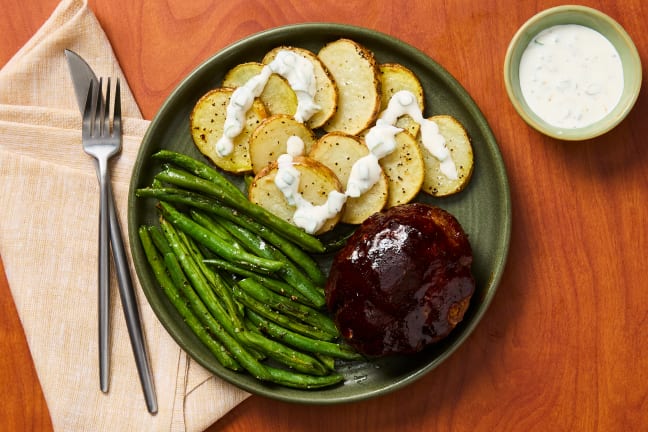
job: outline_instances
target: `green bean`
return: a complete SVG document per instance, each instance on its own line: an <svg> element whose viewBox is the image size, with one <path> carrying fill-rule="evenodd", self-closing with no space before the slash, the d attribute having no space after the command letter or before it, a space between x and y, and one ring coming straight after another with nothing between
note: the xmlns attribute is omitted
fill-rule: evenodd
<svg viewBox="0 0 648 432"><path fill-rule="evenodd" d="M251 185L254 179L254 175L246 175L243 177L244 185L244 189L245 193L248 193Z"/></svg>
<svg viewBox="0 0 648 432"><path fill-rule="evenodd" d="M295 264L301 268L307 276L314 284L323 285L326 281L326 275L323 273L318 264L310 255L290 241L286 241L286 239L278 234L273 229L268 229L251 218L230 218L226 217L224 219L234 223L238 226L251 232L263 239L283 253L287 257Z"/></svg>
<svg viewBox="0 0 648 432"><path fill-rule="evenodd" d="M220 237L225 241L230 243L232 246L241 250L246 250L224 227L217 223L211 218L205 214L194 209L191 209L190 212L192 219L205 228L209 230Z"/></svg>
<svg viewBox="0 0 648 432"><path fill-rule="evenodd" d="M317 339L329 341L335 339L330 334L308 324L301 322L270 308L269 306L262 303L250 296L237 284L233 288L233 293L239 302L243 303L247 308L252 310L267 319L283 326L303 335Z"/></svg>
<svg viewBox="0 0 648 432"><path fill-rule="evenodd" d="M206 282L198 270L185 253L173 225L162 218L161 223L162 230L174 254L165 254L165 261L172 277L177 279L176 284L180 284L186 297L202 322L213 332L244 368L254 376L263 380L269 380L269 373L264 366L258 362L254 355L241 344L236 338L236 331L233 323L229 320L225 311L215 298L207 286Z"/></svg>
<svg viewBox="0 0 648 432"><path fill-rule="evenodd" d="M341 233L334 237L332 235L326 236L331 238L322 239L323 245L324 245L325 253L333 253L338 251L347 244L352 235L355 233L357 226L347 227L344 230L340 229Z"/></svg>
<svg viewBox="0 0 648 432"><path fill-rule="evenodd" d="M243 305L235 301L231 292L231 288L220 275L214 272L202 262L204 258L198 249L198 245L182 231L176 230L166 221L162 220L161 224L173 231L167 235L174 235L179 241L177 248L174 252L186 260L185 265L198 289L200 295L208 309L215 316L223 317L224 321L219 320L224 327L235 339L241 331L245 329L243 322L243 317L245 313ZM265 355L253 349L249 349L250 353L258 360L264 359Z"/></svg>
<svg viewBox="0 0 648 432"><path fill-rule="evenodd" d="M237 327L231 319L224 306L221 299L217 297L210 284L192 257L182 241L182 235L180 231L175 229L173 225L165 219L161 218L160 223L162 231L166 238L173 253L177 258L187 278L204 305L214 318L234 337L237 332L244 327Z"/></svg>
<svg viewBox="0 0 648 432"><path fill-rule="evenodd" d="M293 301L277 294L266 288L261 284L253 279L248 278L240 281L239 286L250 296L276 310L294 317L325 332L334 338L339 337L339 332L333 321L326 315L308 306Z"/></svg>
<svg viewBox="0 0 648 432"><path fill-rule="evenodd" d="M189 156L184 154L164 149L162 149L153 155L153 158L171 163L184 169L195 175L212 182L219 187L224 189L229 193L236 197L247 199L241 190L239 189L217 170L205 163Z"/></svg>
<svg viewBox="0 0 648 432"><path fill-rule="evenodd" d="M138 231L143 249L155 277L161 287L175 308L182 317L184 321L198 338L214 355L220 364L229 369L238 371L242 369L240 365L220 342L214 339L205 329L199 320L187 305L180 292L167 273L167 269L163 259L157 251L148 228L142 225ZM160 251L164 253L164 248Z"/></svg>
<svg viewBox="0 0 648 432"><path fill-rule="evenodd" d="M266 243L252 232L228 220L221 220L220 222L225 228L232 235L254 253L267 259L272 259L283 262L284 266L278 273L287 282L302 294L310 303L321 309L325 304L325 297L322 289L314 284L311 280L298 269L292 261L291 261L277 249Z"/></svg>
<svg viewBox="0 0 648 432"><path fill-rule="evenodd" d="M314 355L315 359L316 358L330 371L335 371L335 359L332 357L328 355L316 353Z"/></svg>
<svg viewBox="0 0 648 432"><path fill-rule="evenodd" d="M243 329L244 327L240 310L231 293L230 289L224 285L224 282L219 274L215 272L203 262L204 258L199 250L193 240L181 231L178 231L177 234L184 244L189 255L193 260L196 266L203 275L215 293L221 300L236 329Z"/></svg>
<svg viewBox="0 0 648 432"><path fill-rule="evenodd" d="M156 188L152 187L138 189L135 194L139 197L156 198L160 200L189 206L233 222L255 233L279 249L302 269L314 283L322 285L326 281L326 277L315 260L307 253L286 237L250 217L235 209L224 206L216 200L195 192L177 188Z"/></svg>
<svg viewBox="0 0 648 432"><path fill-rule="evenodd" d="M254 269L265 270L272 272L276 271L283 267L283 263L279 261L262 258L237 249L222 240L177 210L168 203L161 201L160 206L163 217L179 229L214 252L226 259Z"/></svg>
<svg viewBox="0 0 648 432"><path fill-rule="evenodd" d="M327 355L333 357L348 360L358 360L363 357L352 349L342 344L311 338L290 330L265 318L250 308L246 311L246 318L261 331L276 339L303 351L314 353Z"/></svg>
<svg viewBox="0 0 648 432"><path fill-rule="evenodd" d="M196 221L206 228L218 233L227 241L256 255L268 259L280 261L284 262L284 268L277 273L286 276L283 278L290 282L293 287L304 286L303 290L306 289L314 291L314 295L308 296L312 299L311 303L317 302L318 306L323 306L323 296L318 289L307 276L302 274L288 258L271 245L266 243L261 237L229 220L220 218L214 219L207 215L193 210L192 215Z"/></svg>
<svg viewBox="0 0 648 432"><path fill-rule="evenodd" d="M266 368L271 376L271 381L284 386L301 389L314 389L332 386L341 382L344 380L344 376L338 373L334 373L324 376L316 376L298 373L268 366Z"/></svg>
<svg viewBox="0 0 648 432"><path fill-rule="evenodd" d="M274 229L311 252L324 252L324 248L320 240L268 211L265 209L251 202L244 197L228 194L224 189L220 188L212 182L191 174L183 170L174 168L169 168L157 174L155 178L164 182L192 190L204 193L214 197L220 201L256 219L261 223Z"/></svg>
<svg viewBox="0 0 648 432"><path fill-rule="evenodd" d="M277 341L267 338L261 334L254 331L247 330L240 335L247 340L248 344L269 357L297 371L318 376L326 375L329 371L319 360L307 354L295 350Z"/></svg>
<svg viewBox="0 0 648 432"><path fill-rule="evenodd" d="M221 259L205 259L204 262L209 265L233 274L248 278L252 278L258 281L273 291L290 299L305 304L312 304L304 299L302 295L291 285L283 281L259 274Z"/></svg>
<svg viewBox="0 0 648 432"><path fill-rule="evenodd" d="M172 253L171 249L159 226L152 226L147 227L147 232L151 240L156 248L163 256L167 253Z"/></svg>
<svg viewBox="0 0 648 432"><path fill-rule="evenodd" d="M205 259L204 262L225 271L242 276L254 278L264 282L273 290L296 301L312 304L307 301L299 291L289 284L242 267L228 261L216 258ZM224 239L236 247L245 248L237 240L223 225L223 224L200 212L193 210L191 212L193 219L204 227L220 235ZM246 249L253 253L260 250L254 247ZM269 254L270 259L280 258ZM260 246L261 249L268 246Z"/></svg>
<svg viewBox="0 0 648 432"><path fill-rule="evenodd" d="M226 288L234 298L232 291L233 291L233 286L238 283L238 279L235 279L231 274L228 273L224 275L220 273L221 280ZM239 302L234 299L239 309L240 316L245 316L245 306ZM225 277L230 275L230 278Z"/></svg>

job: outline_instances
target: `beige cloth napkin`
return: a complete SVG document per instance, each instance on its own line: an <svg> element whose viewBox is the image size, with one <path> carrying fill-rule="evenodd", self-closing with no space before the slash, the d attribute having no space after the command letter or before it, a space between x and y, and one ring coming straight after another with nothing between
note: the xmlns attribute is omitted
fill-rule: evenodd
<svg viewBox="0 0 648 432"><path fill-rule="evenodd" d="M247 397L246 393L213 376L188 357L163 329L147 302L132 270L158 398L159 412L154 417L147 412L132 353L114 275L112 279L112 332L110 393L104 394L99 391L97 339L97 232L99 195L93 160L82 151L79 113L63 50L68 48L82 55L100 76L115 76L126 82L105 34L85 0L63 0L45 24L0 72L0 249L11 291L19 313L55 430L66 431L198 431L206 428ZM122 97L125 133L122 152L111 164L114 194L125 234L128 184L140 142L147 126L127 85L122 86Z"/></svg>

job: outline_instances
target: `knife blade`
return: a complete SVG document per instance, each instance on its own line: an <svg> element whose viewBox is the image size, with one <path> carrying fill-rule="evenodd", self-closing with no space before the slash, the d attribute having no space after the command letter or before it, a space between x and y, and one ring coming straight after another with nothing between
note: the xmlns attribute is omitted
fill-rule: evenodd
<svg viewBox="0 0 648 432"><path fill-rule="evenodd" d="M132 283L130 270L125 252L120 224L115 208L114 201L109 201L109 233L121 299L136 364L148 411L152 414L157 413L157 401L150 367L142 332L139 312ZM99 82L93 70L83 58L67 48L65 53L72 80L79 109L82 115L84 110L90 82L97 86Z"/></svg>
<svg viewBox="0 0 648 432"><path fill-rule="evenodd" d="M93 71L84 59L73 51L65 48L65 54L69 70L71 75L77 101L80 112L83 113L90 83L92 80L94 88L98 88L99 83L97 78Z"/></svg>

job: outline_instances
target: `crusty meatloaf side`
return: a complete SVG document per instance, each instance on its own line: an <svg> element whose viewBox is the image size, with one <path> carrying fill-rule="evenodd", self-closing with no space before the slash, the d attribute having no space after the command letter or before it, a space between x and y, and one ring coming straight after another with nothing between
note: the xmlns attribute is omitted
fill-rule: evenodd
<svg viewBox="0 0 648 432"><path fill-rule="evenodd" d="M452 214L438 207L420 203L412 203L393 207L370 217L359 228L334 258L326 287L327 305L342 335L348 343L367 356L378 356L415 353L447 336L463 318L475 288L474 278L471 272L472 252L468 238L460 224Z"/></svg>

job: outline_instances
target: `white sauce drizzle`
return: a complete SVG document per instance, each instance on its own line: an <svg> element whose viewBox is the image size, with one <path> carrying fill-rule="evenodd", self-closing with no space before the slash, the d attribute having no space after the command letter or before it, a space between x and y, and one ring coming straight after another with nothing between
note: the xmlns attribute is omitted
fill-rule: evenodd
<svg viewBox="0 0 648 432"><path fill-rule="evenodd" d="M403 130L383 122L380 122L367 133L366 142L369 149L369 154L357 160L353 165L350 173L345 192L341 193L335 190L330 192L324 204L316 206L307 201L298 191L300 174L293 164L293 158L302 154L304 147L303 142L298 136L291 136L287 143L287 153L280 156L277 161L278 169L275 178L275 184L285 197L288 204L296 208L292 218L294 224L311 234L315 233L320 230L327 220L336 216L341 211L348 197L359 197L371 188L379 180L382 170L379 164L379 159L391 153L396 147L395 135Z"/></svg>
<svg viewBox="0 0 648 432"><path fill-rule="evenodd" d="M232 95L226 110L226 118L223 129L224 133L216 144L216 150L219 156L224 157L230 155L234 147L233 140L243 131L246 114L252 105L255 98L261 94L273 72L285 78L297 96L298 104L294 118L299 122L305 122L321 108L314 101L316 89L316 81L312 63L294 52L286 50L280 50L270 64L264 66L259 74L253 77L244 84L236 89Z"/></svg>
<svg viewBox="0 0 648 432"><path fill-rule="evenodd" d="M603 118L618 104L624 87L623 70L619 54L609 40L596 31L582 25L568 24L555 26L541 32L533 38L524 52L520 61L519 76L522 93L529 107L540 117L548 123L563 128L576 128L585 127Z"/></svg>
<svg viewBox="0 0 648 432"><path fill-rule="evenodd" d="M407 114L415 121L420 124L422 141L424 146L440 163L440 170L446 177L455 181L458 177L457 169L445 142L445 138L440 134L438 126L434 121L424 118L415 96L410 91L399 91L393 95L389 102L387 109L381 113L379 119L390 124L395 124L397 119L401 116Z"/></svg>
<svg viewBox="0 0 648 432"><path fill-rule="evenodd" d="M296 155L287 153L280 156L277 161L278 167L274 182L276 186L280 189L289 205L294 206L296 209L292 217L293 223L307 232L312 234L320 230L326 221L336 216L342 209L346 201L346 195L334 190L329 193L327 200L324 204L318 205L314 205L304 198L298 190L300 177L300 172L293 166L293 159ZM302 141L297 137L290 137L296 139Z"/></svg>
<svg viewBox="0 0 648 432"><path fill-rule="evenodd" d="M424 146L436 157L440 160L442 169L445 175L456 175L456 168L437 125L432 121L424 119L415 97L410 91L400 91L393 96L386 110L382 112L376 123L365 136L365 142L369 150L369 154L357 160L352 166L344 194L334 191L329 193L327 200L324 204L316 206L307 201L299 192L299 173L293 165L293 158L303 153L303 142L296 135L289 138L287 144L288 148L287 153L280 156L278 160L278 169L275 179L275 183L285 197L288 204L296 208L292 219L294 224L312 234L320 230L326 221L339 213L348 198L357 198L372 188L380 178L382 171L379 160L396 150L396 135L403 130L393 125L401 115L408 114L421 124Z"/></svg>
<svg viewBox="0 0 648 432"><path fill-rule="evenodd" d="M282 51L278 52L276 57L267 67L277 74L280 75L286 79L298 98L298 105L294 117L297 122L304 123L321 109L314 101L316 90L316 81L315 74L312 63L306 59L291 51Z"/></svg>

